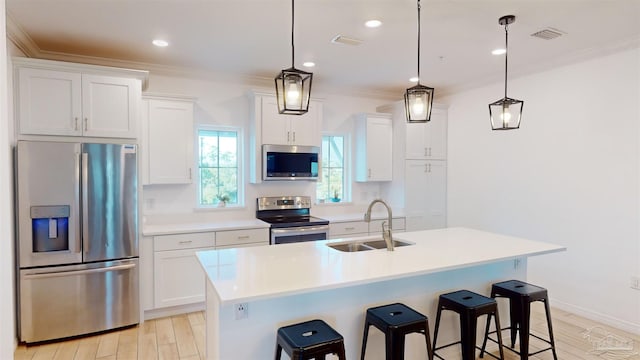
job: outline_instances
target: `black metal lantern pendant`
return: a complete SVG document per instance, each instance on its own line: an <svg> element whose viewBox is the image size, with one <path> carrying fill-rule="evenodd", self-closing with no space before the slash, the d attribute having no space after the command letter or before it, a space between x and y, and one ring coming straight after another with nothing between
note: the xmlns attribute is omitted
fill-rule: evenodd
<svg viewBox="0 0 640 360"><path fill-rule="evenodd" d="M505 26L505 75L504 96L505 97L490 104L489 107L492 130L505 130L518 129L520 125L524 101L507 97L507 81L508 49L508 25L515 22L515 16L511 15L507 15L499 18L499 24Z"/></svg>
<svg viewBox="0 0 640 360"><path fill-rule="evenodd" d="M305 114L308 110L309 105L312 80L312 73L299 70L294 67L294 4L294 0L292 0L292 23L291 37L292 59L292 64L290 68L282 70L275 79L278 110L280 114L289 114L300 115Z"/></svg>
<svg viewBox="0 0 640 360"><path fill-rule="evenodd" d="M434 88L426 86L420 84L420 12L421 8L420 4L420 0L417 1L418 19L418 55L417 59L418 79L418 84L406 90L404 98L405 100L405 110L407 122L412 123L422 123L430 121L434 92Z"/></svg>

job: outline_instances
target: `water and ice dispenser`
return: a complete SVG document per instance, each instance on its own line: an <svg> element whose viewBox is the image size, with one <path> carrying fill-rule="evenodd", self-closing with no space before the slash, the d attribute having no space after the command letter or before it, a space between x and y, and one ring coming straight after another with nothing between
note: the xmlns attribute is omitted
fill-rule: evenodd
<svg viewBox="0 0 640 360"><path fill-rule="evenodd" d="M69 226L70 206L66 205L61 205L57 206L32 206L30 211L32 223L32 241L34 253L43 252L60 251L69 250Z"/></svg>

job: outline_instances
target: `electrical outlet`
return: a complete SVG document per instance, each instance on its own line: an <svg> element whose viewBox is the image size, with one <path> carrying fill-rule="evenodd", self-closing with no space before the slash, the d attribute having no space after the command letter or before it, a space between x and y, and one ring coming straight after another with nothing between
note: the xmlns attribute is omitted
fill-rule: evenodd
<svg viewBox="0 0 640 360"><path fill-rule="evenodd" d="M234 305L235 315L235 319L238 320L244 319L248 318L248 303L238 303Z"/></svg>
<svg viewBox="0 0 640 360"><path fill-rule="evenodd" d="M630 287L637 290L640 290L640 276L631 276Z"/></svg>

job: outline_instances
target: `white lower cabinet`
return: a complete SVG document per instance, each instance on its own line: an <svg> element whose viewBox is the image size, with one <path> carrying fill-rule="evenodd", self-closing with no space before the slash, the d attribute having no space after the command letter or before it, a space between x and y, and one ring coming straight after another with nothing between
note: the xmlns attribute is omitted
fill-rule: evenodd
<svg viewBox="0 0 640 360"><path fill-rule="evenodd" d="M382 222L387 221L384 219L377 219L368 223L363 220L359 221L335 222L330 223L329 239L344 238L363 236L381 234L382 226ZM402 232L405 230L405 217L393 217L392 222L393 228L391 233Z"/></svg>
<svg viewBox="0 0 640 360"><path fill-rule="evenodd" d="M259 229L248 229L238 230L220 231L216 232L216 249L262 245L269 245L269 228L261 228Z"/></svg>
<svg viewBox="0 0 640 360"><path fill-rule="evenodd" d="M205 274L197 260L196 253L200 251L253 246L269 244L269 228L256 228L224 231L165 235L153 236L153 309L148 309L146 305L144 310L150 310L176 306L188 305L205 301Z"/></svg>
<svg viewBox="0 0 640 360"><path fill-rule="evenodd" d="M198 262L195 254L199 251L215 249L215 232L184 234L154 236L154 308L161 308L205 301L205 275Z"/></svg>

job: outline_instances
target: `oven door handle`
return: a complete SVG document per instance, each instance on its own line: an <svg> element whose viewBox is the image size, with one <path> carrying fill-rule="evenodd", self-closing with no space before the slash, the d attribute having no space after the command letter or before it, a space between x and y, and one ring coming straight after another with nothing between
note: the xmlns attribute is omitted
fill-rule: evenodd
<svg viewBox="0 0 640 360"><path fill-rule="evenodd" d="M329 229L329 225L321 225L319 226L301 227L281 229L277 228L275 229L271 229L271 233L274 235L280 234L289 236L306 234L327 232Z"/></svg>

